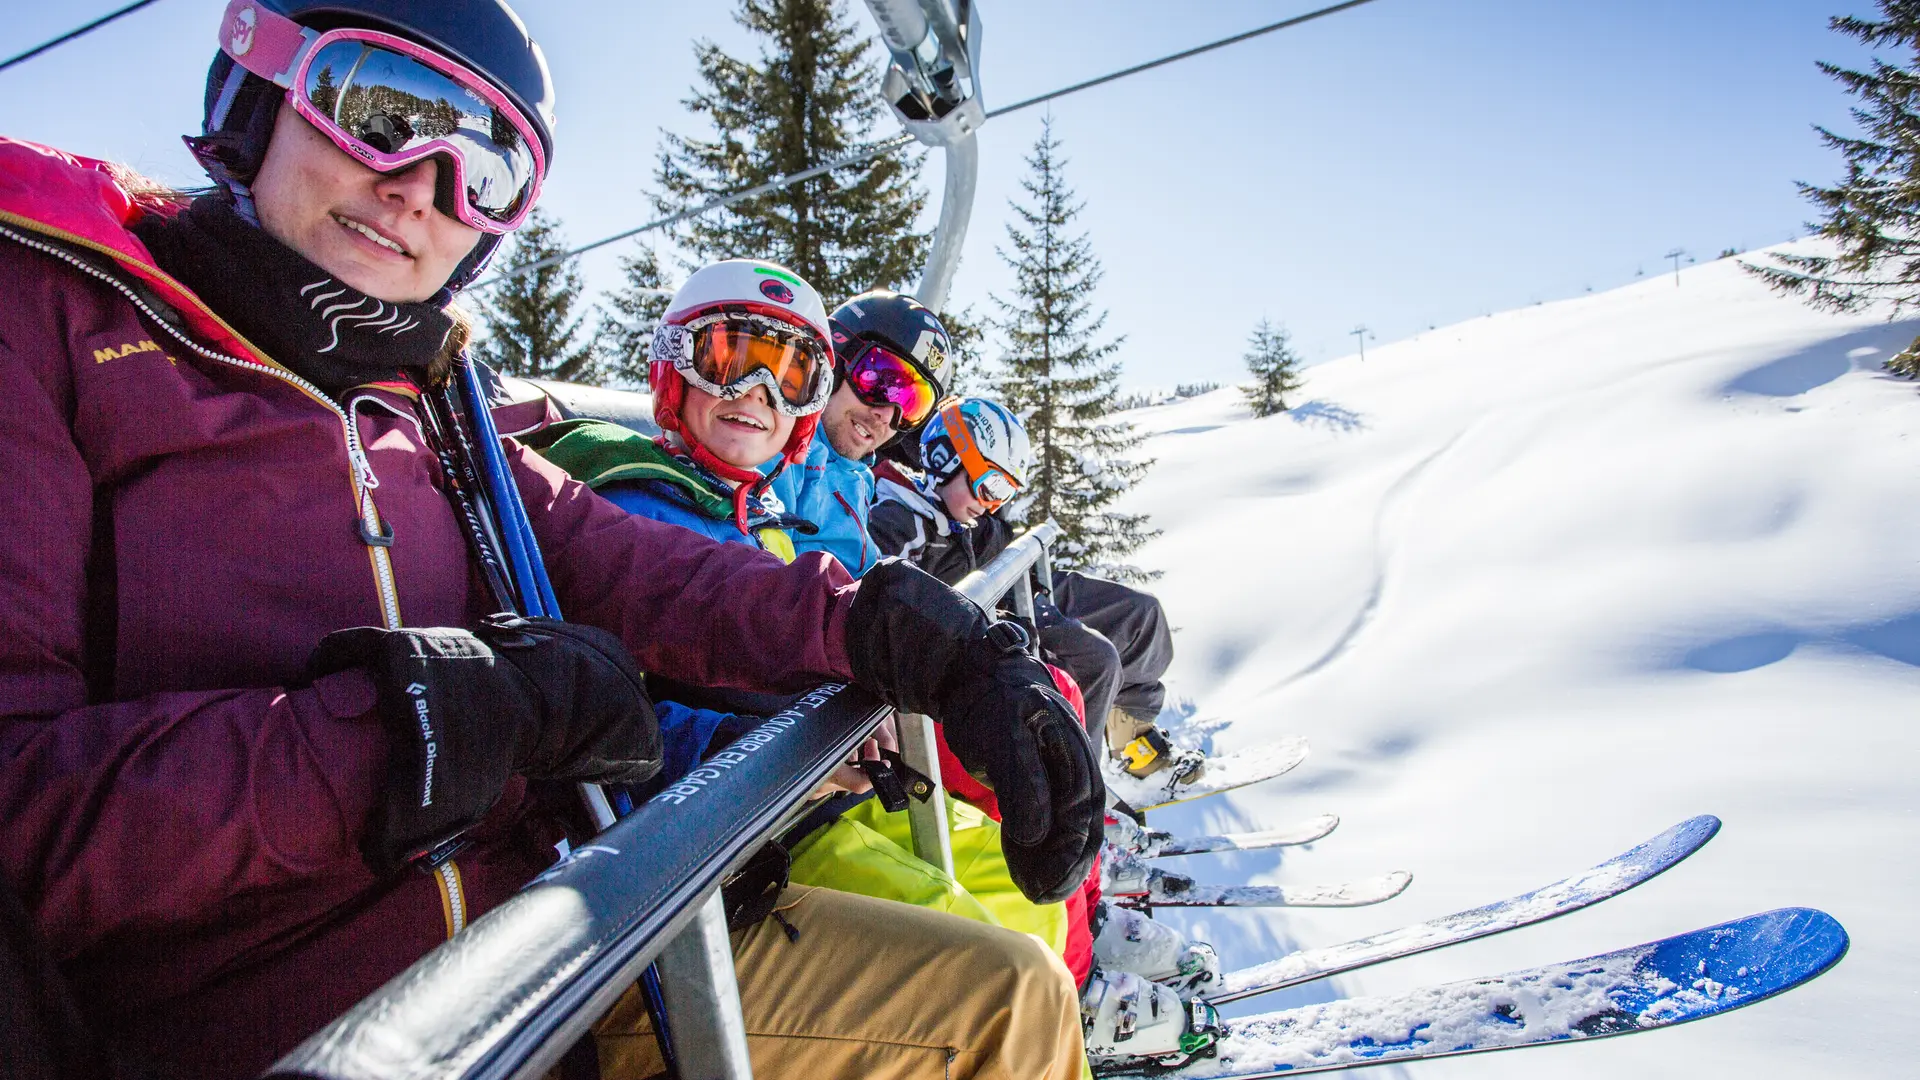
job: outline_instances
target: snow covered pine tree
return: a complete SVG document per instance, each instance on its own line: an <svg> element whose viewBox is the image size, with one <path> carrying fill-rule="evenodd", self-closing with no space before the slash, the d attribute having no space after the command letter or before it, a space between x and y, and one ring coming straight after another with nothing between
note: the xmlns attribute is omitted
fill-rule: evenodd
<svg viewBox="0 0 1920 1080"><path fill-rule="evenodd" d="M1909 54L1904 66L1873 57L1869 71L1860 71L1821 61L1817 66L1861 101L1851 112L1862 132L1854 138L1815 126L1826 146L1841 152L1847 162L1847 177L1831 188L1799 183L1800 192L1824 214L1814 234L1837 243L1839 255L1777 254L1772 265L1744 264L1779 292L1804 296L1813 307L1838 312L1855 310L1874 301L1891 300L1895 311L1920 302L1920 182L1920 112L1913 89L1920 76L1920 5L1908 0L1878 0L1881 21L1849 16L1831 18L1830 27L1875 48L1899 47ZM1888 370L1910 378L1920 378L1920 337L1884 364Z"/></svg>
<svg viewBox="0 0 1920 1080"><path fill-rule="evenodd" d="M473 347L478 357L495 370L515 375L575 382L592 382L598 374L596 352L591 338L581 341L584 314L574 314L586 291L576 257L505 278L479 296L480 319L489 333ZM514 236L509 253L499 261L508 270L563 254L569 249L556 219L544 210L536 209Z"/></svg>
<svg viewBox="0 0 1920 1080"><path fill-rule="evenodd" d="M623 282L608 295L605 307L601 308L595 335L605 380L609 385L624 389L643 389L647 388L653 331L665 313L671 294L653 248L642 246L635 254L620 257Z"/></svg>
<svg viewBox="0 0 1920 1080"><path fill-rule="evenodd" d="M757 63L734 58L709 41L695 47L702 85L684 102L693 113L707 115L719 137L711 141L668 132L656 176L661 192L653 200L662 213L675 213L722 195L852 155L872 145L886 108L878 96L879 65L869 59L869 40L840 0L740 0L735 18L762 46ZM688 221L676 238L701 261L748 255L781 263L815 286L831 303L874 288L895 288L915 280L931 241L912 229L926 199L915 186L920 158L913 153L892 153L841 172L830 172Z"/></svg>
<svg viewBox="0 0 1920 1080"><path fill-rule="evenodd" d="M1104 274L1087 237L1068 232L1084 204L1077 204L1063 174L1064 160L1048 117L1027 161L1032 173L1021 182L1032 202L1010 204L1016 218L1007 227L1008 247L998 250L1016 275L1012 298L992 297L1001 314L993 324L1004 335L1007 351L1001 360L1000 398L1025 421L1036 458L1021 508L1028 519L1057 522L1064 534L1055 551L1059 566L1126 581L1148 576L1122 560L1155 534L1145 515L1117 513L1108 506L1142 477L1152 463L1127 456L1142 440L1128 421L1119 416L1119 363L1108 363L1124 339L1097 342L1107 314L1093 311L1092 294Z"/></svg>
<svg viewBox="0 0 1920 1080"><path fill-rule="evenodd" d="M1248 369L1255 379L1254 384L1241 388L1256 417L1265 417L1289 410L1284 396L1299 390L1303 384L1299 372L1300 356L1291 349L1288 332L1283 328L1274 328L1264 317L1256 327L1249 341L1249 350L1244 359Z"/></svg>

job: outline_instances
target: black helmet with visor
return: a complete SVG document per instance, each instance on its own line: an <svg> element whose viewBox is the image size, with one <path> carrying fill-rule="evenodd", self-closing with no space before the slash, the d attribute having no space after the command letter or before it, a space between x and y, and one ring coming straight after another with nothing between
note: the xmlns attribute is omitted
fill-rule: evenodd
<svg viewBox="0 0 1920 1080"><path fill-rule="evenodd" d="M836 382L850 385L858 399L873 406L893 405L898 413L893 427L902 432L914 432L926 423L945 394L945 379L954 361L951 337L934 313L909 295L877 289L852 298L835 309L829 317L833 340Z"/></svg>

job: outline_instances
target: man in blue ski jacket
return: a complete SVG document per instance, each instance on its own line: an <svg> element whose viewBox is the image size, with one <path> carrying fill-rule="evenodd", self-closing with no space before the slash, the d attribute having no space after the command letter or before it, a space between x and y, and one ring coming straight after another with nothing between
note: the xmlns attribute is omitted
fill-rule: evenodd
<svg viewBox="0 0 1920 1080"><path fill-rule="evenodd" d="M942 376L950 369L952 350L949 334L933 313L911 297L881 289L857 296L838 307L830 316L835 356L835 389L822 415L821 438L813 440L802 467L789 470L774 483L774 491L789 513L818 527L814 534L795 533L795 548L800 551L818 550L834 556L855 578L864 575L882 555L867 534L868 515L877 490L872 465L874 453L901 434L917 431L932 415L945 390Z"/></svg>

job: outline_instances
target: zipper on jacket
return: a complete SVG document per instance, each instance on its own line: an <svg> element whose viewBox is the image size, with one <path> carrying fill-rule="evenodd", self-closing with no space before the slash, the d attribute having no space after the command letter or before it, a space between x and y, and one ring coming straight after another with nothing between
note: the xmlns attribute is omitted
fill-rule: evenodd
<svg viewBox="0 0 1920 1080"><path fill-rule="evenodd" d="M462 878L456 863L450 859L435 866L432 872L439 887L443 916L447 930L449 940L467 925L468 915Z"/></svg>
<svg viewBox="0 0 1920 1080"><path fill-rule="evenodd" d="M370 494L379 483L361 443L357 427L348 413L311 382L292 372L233 357L201 345L163 316L126 283L55 245L44 243L0 224L0 234L29 248L55 258L116 289L155 324L186 347L206 359L275 377L295 386L332 411L342 421L348 459L353 473L351 479L362 538L368 549L385 622L390 630L401 626L396 585L386 545L391 543L391 533L386 533ZM385 543L376 543L373 538L384 537Z"/></svg>

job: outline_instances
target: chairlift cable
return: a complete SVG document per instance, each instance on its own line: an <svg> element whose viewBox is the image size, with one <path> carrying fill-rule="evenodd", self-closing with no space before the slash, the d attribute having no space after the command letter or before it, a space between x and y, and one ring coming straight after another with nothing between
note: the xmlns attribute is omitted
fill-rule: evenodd
<svg viewBox="0 0 1920 1080"><path fill-rule="evenodd" d="M1220 48L1276 31L1292 27L1368 3L1373 0L1347 0L1341 3L1261 27L1092 79L989 111L985 115L989 119L1026 108Z"/></svg>
<svg viewBox="0 0 1920 1080"><path fill-rule="evenodd" d="M469 291L484 289L505 280L559 263L614 242L683 221L850 165L859 164L913 142L912 136L903 134L875 144L864 151L773 180L742 191L720 197L698 206L602 239L558 255L504 269L493 276L470 287ZM1374 0L1347 0L1339 3L1062 88L987 112L986 117L991 119L1252 38L1299 25L1366 4Z"/></svg>
<svg viewBox="0 0 1920 1080"><path fill-rule="evenodd" d="M62 35L0 62L0 72L67 42L80 37L106 24L151 4L157 0L136 0L136 1Z"/></svg>
<svg viewBox="0 0 1920 1080"><path fill-rule="evenodd" d="M877 143L863 151L828 162L740 191L725 195L700 205L604 238L561 254L504 269L499 273L470 287L467 291L473 291L565 261L584 253L638 234L676 224L684 220L786 187L845 166L862 163L911 143L912 135L901 134Z"/></svg>

